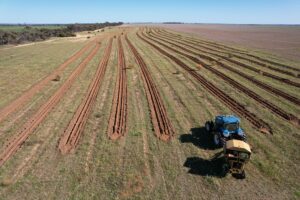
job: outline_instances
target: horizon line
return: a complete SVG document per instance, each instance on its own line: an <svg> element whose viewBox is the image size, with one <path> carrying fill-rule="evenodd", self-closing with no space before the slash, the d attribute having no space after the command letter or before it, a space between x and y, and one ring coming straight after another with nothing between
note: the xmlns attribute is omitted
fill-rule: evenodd
<svg viewBox="0 0 300 200"><path fill-rule="evenodd" d="M299 26L300 24L299 22L298 24L292 23L222 23L214 22L210 23L204 22L179 22L173 21L175 22L170 21L162 22L127 22L117 21L109 22L111 21L106 21L104 22L82 22L64 23L30 23L26 22L20 23L9 23L5 22L1 23L0 21L0 25L62 25L81 24L90 24L113 23L118 23L122 22L124 24L175 24L183 24L181 25L188 24L195 24L214 25L282 25Z"/></svg>

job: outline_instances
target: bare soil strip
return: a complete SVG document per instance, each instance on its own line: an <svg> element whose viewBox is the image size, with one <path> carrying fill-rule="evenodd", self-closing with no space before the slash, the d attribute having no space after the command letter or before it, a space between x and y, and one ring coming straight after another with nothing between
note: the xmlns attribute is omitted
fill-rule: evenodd
<svg viewBox="0 0 300 200"><path fill-rule="evenodd" d="M26 91L19 97L13 101L8 105L1 110L0 111L0 122L4 120L9 115L18 109L23 105L38 92L42 90L51 80L55 79L57 75L60 75L66 67L76 60L93 45L94 45L94 42L90 42L80 50L69 58L49 75L34 85Z"/></svg>
<svg viewBox="0 0 300 200"><path fill-rule="evenodd" d="M13 137L9 141L4 147L1 151L0 160L0 167L17 151L30 135L47 116L50 111L56 106L77 78L85 68L90 61L96 54L101 46L97 41L96 45L89 55L88 55L72 73L64 83L50 98L45 104L41 106L39 110L26 122L21 130Z"/></svg>
<svg viewBox="0 0 300 200"><path fill-rule="evenodd" d="M159 36L175 41L180 44L184 45L196 50L201 51L204 53L210 54L224 59L230 62L232 62L232 60L227 57L213 52L217 52L222 54L226 54L231 57L235 57L239 59L243 60L256 64L261 67L270 69L271 70L282 74L287 75L294 77L300 78L300 74L296 74L292 72L277 68L270 65L254 59L236 54L224 51L222 51L216 48L211 48L208 44L204 45L200 42L196 43L182 38L175 35L170 34L166 34L163 32L159 30L153 31L153 28L150 32L157 36ZM205 51L204 49L206 49L212 51L212 52ZM250 66L243 63L241 64L248 66ZM237 61L233 62L239 63L241 63ZM195 47L197 46L201 48L199 48ZM188 42L186 43L182 43L184 42ZM184 41L183 42L179 42L182 41Z"/></svg>
<svg viewBox="0 0 300 200"><path fill-rule="evenodd" d="M120 36L118 39L118 80L116 85L115 90L113 101L112 109L109 122L108 129L108 135L110 139L115 140L126 134L127 130L127 86L126 69L126 65L123 47L122 42Z"/></svg>
<svg viewBox="0 0 300 200"><path fill-rule="evenodd" d="M235 69L229 65L225 63L221 62L216 59L206 55L200 54L198 54L192 51L185 48L174 43L172 43L168 40L164 40L160 38L156 37L156 38L161 40L162 41L167 42L179 48L183 49L188 52L196 55L204 59L206 59L210 61L215 62L224 68L232 72L237 74L242 77L252 82L256 85L269 92L277 95L297 105L300 105L300 99L297 98L271 86L262 82L258 80L257 80L251 76L244 73L240 71Z"/></svg>
<svg viewBox="0 0 300 200"><path fill-rule="evenodd" d="M273 79L286 84L300 88L300 83L284 78L278 76L261 70L256 68L249 65L236 60L231 59L225 56L220 55L213 53L207 52L207 51L204 53L208 53L210 54L218 57L223 59L227 61L235 64L239 66L243 67L259 74ZM152 37L156 38L157 37L152 35ZM211 59L213 59L212 57Z"/></svg>
<svg viewBox="0 0 300 200"><path fill-rule="evenodd" d="M259 103L263 106L267 108L275 114L284 119L296 125L300 125L300 119L296 116L292 114L286 112L277 106L273 104L259 95L253 91L242 85L236 81L219 71L215 68L210 66L197 58L185 53L179 51L162 43L160 43L160 44L169 49L177 53L186 57L192 61L200 65L224 80L235 88L239 90L251 98ZM198 54L190 50L175 44L166 40L160 40L166 42L179 48L180 49L190 53L198 55ZM153 41L157 41L152 39L150 39L152 38L145 36L149 39Z"/></svg>
<svg viewBox="0 0 300 200"><path fill-rule="evenodd" d="M152 122L156 136L160 139L164 141L167 141L171 139L174 134L174 130L172 125L167 115L167 113L161 97L153 80L151 76L147 66L143 59L136 49L126 36L126 40L132 52L135 57L137 62L141 69L145 89L150 110Z"/></svg>
<svg viewBox="0 0 300 200"><path fill-rule="evenodd" d="M298 72L300 72L300 69L284 64L271 60L247 53L246 51L242 51L238 49L226 46L227 45L217 44L212 42L204 41L204 40L187 37L186 37L188 40L193 42L197 44L200 43L204 43L210 46L212 46L218 49L222 49L226 51L234 51L236 56L236 52L237 53L241 55L247 56L260 61L263 62L265 62L261 64L267 63L278 67L289 69ZM171 36L175 34L169 32L164 29L159 29L162 31L167 34L171 35Z"/></svg>
<svg viewBox="0 0 300 200"><path fill-rule="evenodd" d="M76 111L68 126L65 130L63 135L60 140L58 148L62 154L66 154L71 152L75 148L78 143L81 136L86 123L89 116L95 103L99 90L101 84L108 64L112 48L113 39L110 39L103 58L100 62L96 73L92 81L89 86L88 91L84 99L79 106Z"/></svg>
<svg viewBox="0 0 300 200"><path fill-rule="evenodd" d="M232 110L242 116L246 118L253 126L257 128L263 133L271 133L272 135L272 130L270 126L263 120L258 117L253 113L249 111L242 105L214 85L199 74L194 70L188 66L186 64L176 57L170 54L153 43L147 40L142 37L137 33L137 36L142 40L150 45L162 54L169 58L177 64L184 69L191 75L206 89L213 95L220 99L220 100Z"/></svg>

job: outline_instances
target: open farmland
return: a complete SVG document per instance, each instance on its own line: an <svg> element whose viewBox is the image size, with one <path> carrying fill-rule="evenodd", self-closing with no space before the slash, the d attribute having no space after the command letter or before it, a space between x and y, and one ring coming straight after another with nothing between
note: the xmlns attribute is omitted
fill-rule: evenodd
<svg viewBox="0 0 300 200"><path fill-rule="evenodd" d="M299 173L300 169L300 137L299 133L300 119L300 64L270 55L243 48L237 48L160 27L124 27L120 26L82 34L76 38L67 38L18 47L0 48L0 197L4 199L298 199L300 195ZM230 175L222 176L220 159L213 159L222 150L214 148L212 137L207 134L204 128L205 122L220 114L234 114L240 117L254 155L246 167L247 178L242 180L235 179Z"/></svg>
<svg viewBox="0 0 300 200"><path fill-rule="evenodd" d="M161 25L164 27L172 30L177 31L194 34L208 40L224 43L228 45L236 45L234 46L253 48L266 52L271 53L280 57L293 60L300 61L300 26L298 25L233 25L211 24L193 24L179 25Z"/></svg>

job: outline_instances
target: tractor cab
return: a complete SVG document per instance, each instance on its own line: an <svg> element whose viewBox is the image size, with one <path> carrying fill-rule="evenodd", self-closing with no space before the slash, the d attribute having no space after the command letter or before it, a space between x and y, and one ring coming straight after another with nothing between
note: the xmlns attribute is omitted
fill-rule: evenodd
<svg viewBox="0 0 300 200"><path fill-rule="evenodd" d="M240 121L241 120L237 117L230 115L226 115L228 116L217 116L215 119L216 129L224 135L224 136L234 134L243 133L243 130L239 127Z"/></svg>
<svg viewBox="0 0 300 200"><path fill-rule="evenodd" d="M243 131L240 127L240 120L238 117L231 115L221 115L215 117L215 121L207 121L205 125L206 131L213 134L214 144L220 147L224 146L225 142L231 139L234 139L246 141L246 136Z"/></svg>

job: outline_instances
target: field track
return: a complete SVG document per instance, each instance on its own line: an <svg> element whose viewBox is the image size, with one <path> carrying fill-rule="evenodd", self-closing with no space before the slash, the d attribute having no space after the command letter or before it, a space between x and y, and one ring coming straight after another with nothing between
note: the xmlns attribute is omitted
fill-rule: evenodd
<svg viewBox="0 0 300 200"><path fill-rule="evenodd" d="M167 113L162 100L158 91L151 76L147 66L143 59L130 41L126 35L126 40L137 62L141 69L145 89L150 109L151 117L153 126L155 133L156 136L160 139L164 141L167 141L171 139L171 138L174 134L174 130L172 125L167 115Z"/></svg>
<svg viewBox="0 0 300 200"><path fill-rule="evenodd" d="M184 37L186 38L185 40L197 46L199 46L199 44L203 44L207 45L211 47L214 47L213 51L217 51L223 53L229 52L227 51L234 53L234 55L244 59L248 59L244 57L245 56L253 58L251 59L251 63L252 62L263 65L270 64L268 65L273 65L279 67L283 69L289 69L298 72L300 72L300 69L284 64L271 60L263 58L259 56L253 55L243 50L241 50L224 45L218 44L211 42L200 40L201 39L198 40L194 38ZM159 32L166 34L169 37L173 37L177 35L169 32L164 29L160 29ZM237 54L243 55L244 56L242 57L238 56ZM225 50L225 52L223 51L218 51L221 49ZM207 48L208 49L206 45L205 48ZM180 39L182 39L181 36ZM299 78L299 73L298 76Z"/></svg>
<svg viewBox="0 0 300 200"><path fill-rule="evenodd" d="M200 54L192 51L167 40L162 39L158 37L155 37L155 38L168 43L179 48L184 50L185 51L198 56L204 59L206 59L210 61L215 62L227 70L228 70L252 82L256 85L269 92L277 95L299 106L300 104L300 99L297 98L271 86L258 80L257 80L251 76L246 74L245 73L238 70L225 63L218 61L218 60L206 55ZM175 51L183 55L182 53L172 48ZM165 44L159 43L163 45ZM185 56L188 54L184 54Z"/></svg>
<svg viewBox="0 0 300 200"><path fill-rule="evenodd" d="M294 86L299 88L300 87L300 83L284 78L278 76L261 70L244 63L241 62L227 57L228 56L223 56L221 55L209 52L196 48L197 51L198 50L208 54L210 54L217 57L225 60L232 63L250 70L261 75L271 78L280 82L284 83L288 85ZM182 44L190 47L194 49L196 49L191 45L187 45L184 43L175 40L176 43ZM208 56L206 57L210 57L210 59L215 61L219 63L224 63L212 57ZM155 36L152 34L151 36L155 38L157 38L157 36ZM168 38L168 40L173 40L169 38Z"/></svg>
<svg viewBox="0 0 300 200"><path fill-rule="evenodd" d="M118 37L118 79L115 90L111 114L108 127L108 135L110 139L115 140L126 134L127 130L127 84L126 69L126 65L123 47L122 42L120 37Z"/></svg>
<svg viewBox="0 0 300 200"><path fill-rule="evenodd" d="M79 65L71 74L68 78L63 84L49 99L46 103L42 105L36 113L26 122L21 130L13 137L9 141L4 147L1 151L0 160L0 167L17 151L26 140L29 136L47 116L50 111L56 106L65 94L81 73L85 68L90 61L96 54L101 46L97 41L96 45L90 53Z"/></svg>
<svg viewBox="0 0 300 200"><path fill-rule="evenodd" d="M111 38L106 48L105 53L103 58L100 62L96 73L92 81L89 86L88 91L84 99L79 106L76 111L68 126L65 130L63 135L60 140L58 148L62 154L66 154L70 152L75 148L78 143L88 118L90 114L95 103L96 98L98 94L100 86L102 82L109 60L112 48L113 39Z"/></svg>
<svg viewBox="0 0 300 200"><path fill-rule="evenodd" d="M76 53L69 58L62 64L50 74L37 83L35 84L26 91L20 96L14 100L9 104L5 107L0 110L0 122L2 122L9 115L18 109L37 93L43 89L46 85L58 75L60 75L66 67L76 60L93 45L94 45L94 42L89 42L89 43Z"/></svg>
<svg viewBox="0 0 300 200"><path fill-rule="evenodd" d="M288 113L283 110L257 94L246 87L240 84L236 81L219 71L215 68L210 66L206 63L202 61L197 58L185 53L179 51L175 49L164 44L161 43L159 44L175 52L188 58L194 62L201 65L201 66L210 71L221 78L225 81L245 94L259 103L263 106L267 108L275 114L284 119L289 121L293 123L293 124L300 125L300 119L292 114ZM163 41L179 48L183 50L192 54L196 54L195 52L191 51L190 50L175 44L176 43L169 42L166 40L161 40ZM146 36L149 39L153 41L151 38Z"/></svg>
<svg viewBox="0 0 300 200"><path fill-rule="evenodd" d="M200 82L202 86L215 96L232 110L237 113L244 117L254 126L264 133L271 133L272 135L272 130L270 126L263 120L259 118L254 114L250 112L242 105L233 99L231 97L211 83L198 73L176 57L170 54L153 43L152 43L145 39L137 33L137 36L142 40L150 45L162 54L169 58L177 64L184 69L199 82Z"/></svg>

